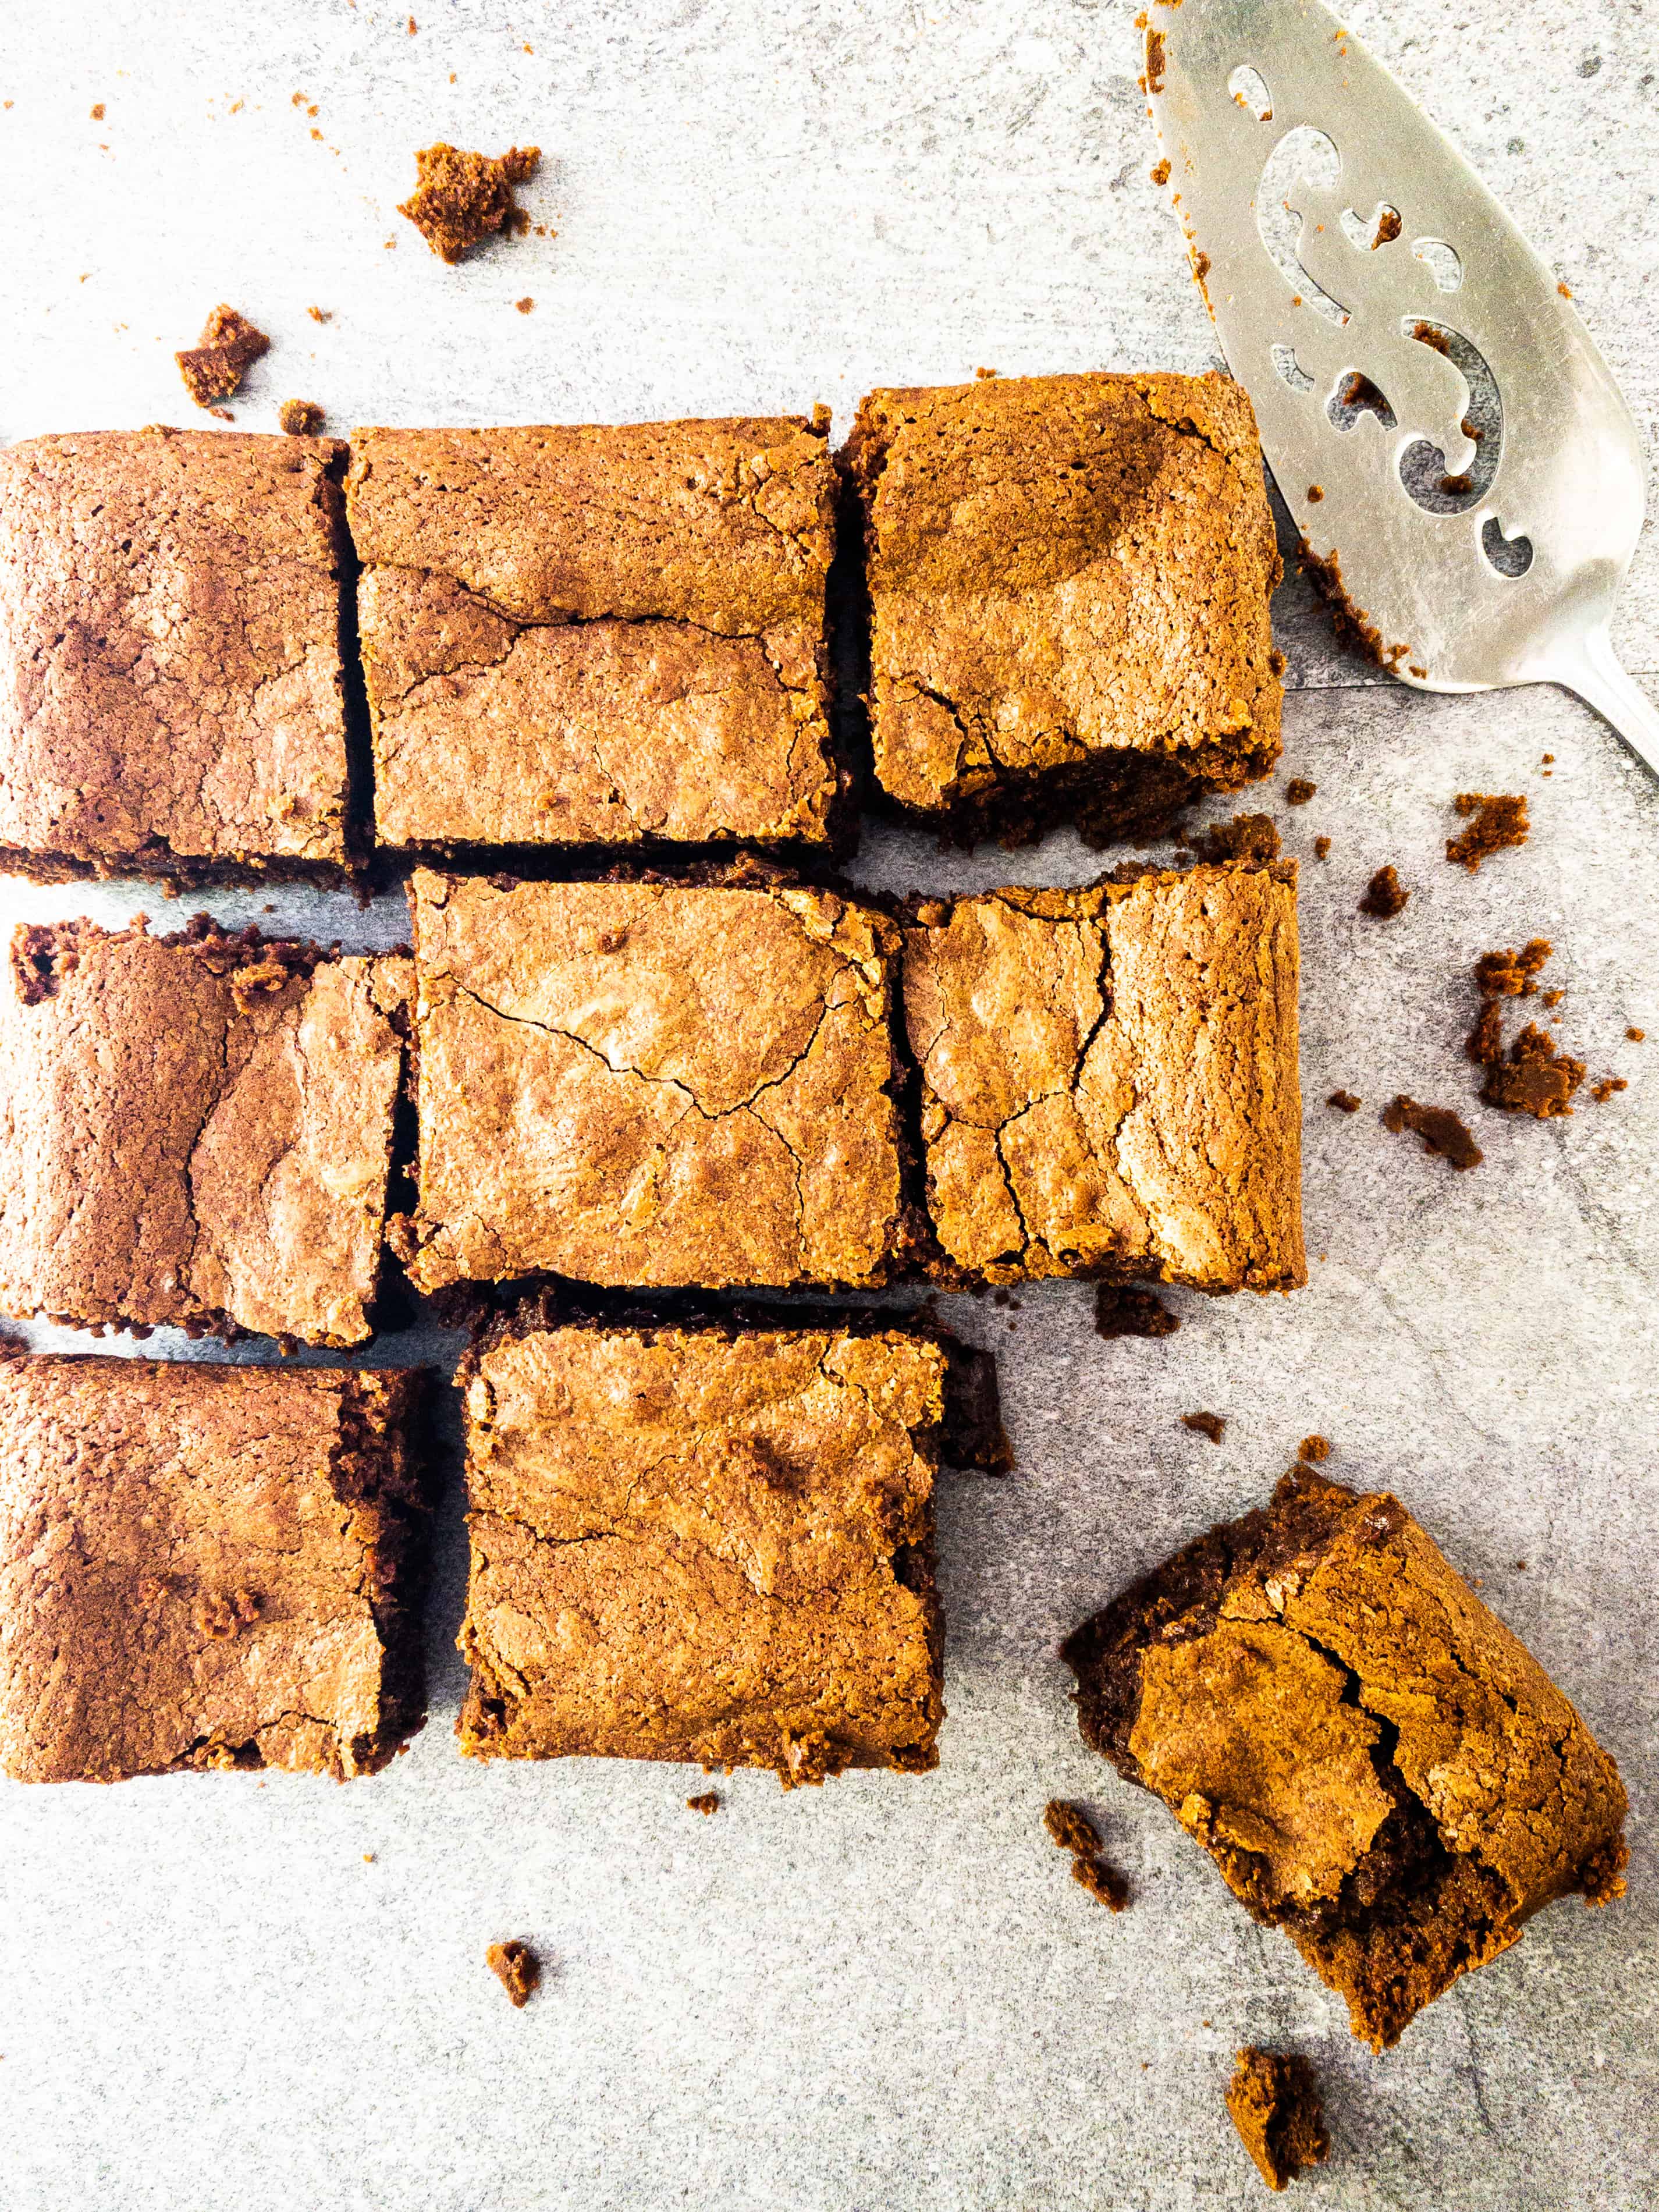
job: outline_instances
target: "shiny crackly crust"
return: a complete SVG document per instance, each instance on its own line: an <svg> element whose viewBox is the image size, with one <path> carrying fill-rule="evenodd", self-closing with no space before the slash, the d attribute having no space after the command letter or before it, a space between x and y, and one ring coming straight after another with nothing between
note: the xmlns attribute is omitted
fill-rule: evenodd
<svg viewBox="0 0 1659 2212"><path fill-rule="evenodd" d="M1212 1291L1288 1288L1306 1281L1301 1224L1296 891L1293 868L1282 863L1263 868L1203 866L1073 890L1006 890L947 903L924 901L906 935L903 988L909 1044L920 1066L930 1217L948 1261L976 1279L1001 1283L1057 1273L1149 1274Z"/></svg>
<svg viewBox="0 0 1659 2212"><path fill-rule="evenodd" d="M410 1276L422 1290L548 1271L602 1285L720 1287L874 1282L886 1275L905 1236L890 1014L897 929L881 915L827 890L778 882L745 888L635 882L514 884L416 871L411 886L417 983L419 1210L392 1229Z"/></svg>
<svg viewBox="0 0 1659 2212"><path fill-rule="evenodd" d="M1097 754L1121 750L1176 763L1202 787L1230 788L1268 771L1279 753L1282 661L1273 648L1268 603L1280 570L1252 410L1242 387L1217 376L1085 374L872 392L861 403L847 454L864 504L872 630L872 701L877 776L900 805L934 812L981 799L1010 776L1070 769Z"/></svg>
<svg viewBox="0 0 1659 2212"><path fill-rule="evenodd" d="M471 1567L462 1646L474 1673L458 1729L465 1752L482 1757L591 1754L773 1766L788 1787L855 1765L921 1770L936 1764L941 1628L932 1570L933 1468L945 1406L945 1348L902 1333L588 1326L498 1334L465 1367Z"/></svg>
<svg viewBox="0 0 1659 2212"><path fill-rule="evenodd" d="M1485 1606L1390 1493L1359 1494L1303 1468L1281 1480L1270 1507L1212 1529L1073 1632L1062 1651L1077 1674L1082 1732L1127 1775L1162 1796L1256 1918L1282 1929L1349 2007L1354 2033L1384 2048L1452 1981L1509 1948L1534 1911L1574 1891L1596 1904L1621 1893L1626 1797L1614 1763L1520 1641Z"/></svg>
<svg viewBox="0 0 1659 2212"><path fill-rule="evenodd" d="M50 878L130 866L150 874L338 871L346 862L347 767L339 627L345 525L337 471L345 449L328 440L155 428L31 438L0 454L0 848Z"/></svg>
<svg viewBox="0 0 1659 2212"><path fill-rule="evenodd" d="M824 842L843 789L826 718L825 581L834 550L834 467L828 453L823 416L606 427L358 432L347 494L361 560L360 632L375 755L377 833L404 847L734 840Z"/></svg>
<svg viewBox="0 0 1659 2212"><path fill-rule="evenodd" d="M410 966L399 957L326 959L313 947L215 933L167 939L77 923L18 930L0 987L0 1310L81 1324L241 1328L342 1346L364 1341L379 1272L394 1107L401 1077Z"/></svg>
<svg viewBox="0 0 1659 2212"><path fill-rule="evenodd" d="M382 1766L423 1717L418 1603L426 1545L424 1486L413 1436L422 1375L0 1355L0 1770L21 1781L106 1781L184 1768L267 1766L351 1775Z"/></svg>

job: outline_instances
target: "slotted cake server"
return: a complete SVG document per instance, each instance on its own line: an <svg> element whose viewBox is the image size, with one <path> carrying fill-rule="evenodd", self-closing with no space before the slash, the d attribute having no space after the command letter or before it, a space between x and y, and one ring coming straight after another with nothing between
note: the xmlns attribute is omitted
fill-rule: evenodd
<svg viewBox="0 0 1659 2212"><path fill-rule="evenodd" d="M1457 150L1319 0L1156 0L1146 30L1147 92L1176 210L1231 371L1251 396L1268 463L1325 586L1377 659L1410 685L1451 693L1552 681L1577 692L1659 775L1659 712L1615 658L1607 624L1642 528L1645 489L1639 436L1629 409L1565 292Z"/></svg>

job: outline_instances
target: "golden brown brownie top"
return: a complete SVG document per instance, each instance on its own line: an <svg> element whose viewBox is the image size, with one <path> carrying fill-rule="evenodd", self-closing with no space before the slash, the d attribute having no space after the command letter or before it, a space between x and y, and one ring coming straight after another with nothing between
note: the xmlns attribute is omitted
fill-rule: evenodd
<svg viewBox="0 0 1659 2212"><path fill-rule="evenodd" d="M866 1282L881 1278L897 1246L902 1218L888 1002L897 931L882 917L830 891L776 882L732 888L629 883L501 884L417 870L411 882L418 993L420 1212L398 1231L414 1280L425 1290L465 1278L500 1280L544 1269L598 1283L649 1285Z"/></svg>
<svg viewBox="0 0 1659 2212"><path fill-rule="evenodd" d="M1293 869L1283 864L1259 869L1202 866L1075 890L1012 890L922 906L906 937L903 994L911 1049L921 1065L931 1216L949 1259L994 1281L1112 1266L1139 1267L1207 1289L1286 1287L1306 1280L1301 1235L1296 897Z"/></svg>
<svg viewBox="0 0 1659 2212"><path fill-rule="evenodd" d="M826 1329L738 1332L562 1327L505 1337L477 1357L465 1382L472 1570L462 1646L477 1671L462 1723L463 1748L484 1755L605 1754L775 1765L787 1784L856 1765L931 1766L940 1707L931 1579L922 1567L932 1538L933 1435L943 1418L945 1355L936 1344L894 1331L858 1336Z"/></svg>
<svg viewBox="0 0 1659 2212"><path fill-rule="evenodd" d="M342 862L346 778L338 630L343 518L341 492L329 474L345 453L330 441L155 429L37 437L0 453L0 847L88 860L258 858Z"/></svg>
<svg viewBox="0 0 1659 2212"><path fill-rule="evenodd" d="M833 551L834 467L827 447L828 410L817 416L611 426L359 431L354 435L347 495L356 550L363 564L441 572L514 622L567 622L605 617L675 619L729 635L755 635L788 618L822 619L824 583Z"/></svg>
<svg viewBox="0 0 1659 2212"><path fill-rule="evenodd" d="M383 1626L403 1555L402 1526L421 1501L401 1435L410 1378L392 1374L0 1356L0 1768L18 1780L109 1780L179 1766L267 1765L353 1774L382 1763L410 1720L410 1686L390 1680Z"/></svg>
<svg viewBox="0 0 1659 2212"><path fill-rule="evenodd" d="M0 988L0 1310L86 1322L212 1323L225 1315L243 1328L340 1345L362 1341L379 1267L392 1114L402 1066L401 1024L412 980L406 960L319 957L312 949L207 934L191 943L76 924L18 931Z"/></svg>
<svg viewBox="0 0 1659 2212"><path fill-rule="evenodd" d="M1176 755L1192 770L1226 787L1266 770L1278 753L1280 688L1267 608L1279 567L1253 415L1243 388L1221 378L1090 374L874 392L862 402L848 452L866 507L877 771L885 788L904 805L931 810L983 791L1005 772L1063 767L1111 747Z"/></svg>

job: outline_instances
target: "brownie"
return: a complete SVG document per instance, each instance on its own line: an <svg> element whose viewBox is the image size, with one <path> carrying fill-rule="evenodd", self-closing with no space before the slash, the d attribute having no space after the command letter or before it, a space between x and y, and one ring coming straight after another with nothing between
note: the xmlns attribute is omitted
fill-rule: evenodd
<svg viewBox="0 0 1659 2212"><path fill-rule="evenodd" d="M337 875L346 860L347 769L340 633L345 533L338 474L346 450L327 440L154 428L32 438L0 453L0 867L48 880L126 872L196 880L216 875Z"/></svg>
<svg viewBox="0 0 1659 2212"><path fill-rule="evenodd" d="M18 928L0 985L0 1310L78 1325L175 1324L192 1330L263 1331L344 1346L364 1340L378 1273L410 970L404 958L328 957L311 945L217 933L204 918L182 936L151 937L143 924L111 934L86 921Z"/></svg>
<svg viewBox="0 0 1659 2212"><path fill-rule="evenodd" d="M1280 571L1254 416L1243 388L1217 376L1085 374L875 392L862 400L846 453L863 508L872 619L872 700L876 775L893 802L978 833L1014 838L1078 812L1091 836L1157 826L1202 789L1230 789L1268 773L1279 756L1282 659L1273 647L1268 603Z"/></svg>
<svg viewBox="0 0 1659 2212"><path fill-rule="evenodd" d="M197 347L175 353L175 360L190 395L198 406L210 410L216 402L232 397L239 389L248 368L270 350L270 338L238 311L222 302L210 312Z"/></svg>
<svg viewBox="0 0 1659 2212"><path fill-rule="evenodd" d="M1306 1281L1300 1212L1300 1101L1297 1071L1297 941L1294 863L1261 867L1198 866L1075 890L1003 890L951 902L921 902L905 939L903 988L909 1041L920 1066L929 1214L948 1265L975 1280L1004 1283L1048 1275L1154 1276L1212 1291L1284 1289Z"/></svg>
<svg viewBox="0 0 1659 2212"><path fill-rule="evenodd" d="M922 1771L937 1764L942 1629L933 1568L933 1490L945 1413L946 1347L903 1328L562 1325L534 1305L485 1334L463 1364L471 1563L461 1645L473 1672L457 1732L470 1756L544 1758L583 1754L774 1767L787 1788L858 1766Z"/></svg>
<svg viewBox="0 0 1659 2212"><path fill-rule="evenodd" d="M411 886L418 994L419 1210L393 1225L396 1244L419 1289L547 1271L605 1285L774 1286L882 1280L907 1247L891 1028L898 931L886 918L830 891L773 880L750 869L732 885L650 882L522 883L416 872Z"/></svg>
<svg viewBox="0 0 1659 2212"><path fill-rule="evenodd" d="M1268 2187L1276 2192L1329 2156L1329 2138L1324 2124L1322 2099L1311 2064L1300 2055L1269 2052L1249 2045L1238 2051L1233 2075L1226 2094L1226 2107L1241 2139Z"/></svg>
<svg viewBox="0 0 1659 2212"><path fill-rule="evenodd" d="M1626 1799L1617 1770L1576 1711L1510 1632L1490 1613L1393 1495L1355 1492L1300 1466L1280 1480L1270 1504L1200 1537L1078 1628L1061 1650L1077 1675L1081 1731L1124 1775L1161 1796L1255 1919L1284 1930L1322 1979L1347 2002L1353 2033L1380 2050L1395 2044L1419 2008L1516 1942L1528 1917L1554 1899L1576 1893L1596 1905L1622 1893Z"/></svg>
<svg viewBox="0 0 1659 2212"><path fill-rule="evenodd" d="M0 1770L20 1781L110 1781L185 1768L276 1767L348 1776L373 1772L390 1759L424 1718L419 1608L427 1540L421 1375L6 1354L0 1358Z"/></svg>
<svg viewBox="0 0 1659 2212"><path fill-rule="evenodd" d="M522 2009L541 1983L541 1963L532 1947L520 1939L507 1939L488 1947L485 1961L498 1978L514 2008Z"/></svg>
<svg viewBox="0 0 1659 2212"><path fill-rule="evenodd" d="M816 416L605 427L360 431L355 437L347 498L362 573L358 612L375 761L377 835L401 848L742 841L823 844L837 828L842 786L826 718L825 589L834 544L834 473L823 409Z"/></svg>

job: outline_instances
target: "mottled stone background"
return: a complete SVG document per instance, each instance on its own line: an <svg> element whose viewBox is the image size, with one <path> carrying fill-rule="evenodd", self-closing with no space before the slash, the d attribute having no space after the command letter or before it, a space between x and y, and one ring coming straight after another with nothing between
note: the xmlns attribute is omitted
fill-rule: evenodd
<svg viewBox="0 0 1659 2212"><path fill-rule="evenodd" d="M1234 2045L1253 2038L1306 2050L1326 2080L1335 2150L1308 2204L1635 2212L1659 2191L1653 1833L1659 1497L1652 1461L1659 1079L1659 793L1588 711L1548 690L1451 701L1407 694L1342 659L1295 581L1277 610L1291 664L1285 768L1320 787L1282 825L1303 872L1310 1288L1291 1300L1178 1301L1184 1326L1164 1343L1099 1341L1085 1288L1051 1285L1012 1310L946 1300L951 1322L999 1351L1018 1472L947 1482L940 1505L951 1717L933 1778L857 1778L785 1798L769 1776L736 1777L711 1821L684 1810L693 1771L617 1764L481 1770L453 1751L461 1564L453 1499L433 1620L434 1718L405 1760L367 1785L233 1777L0 1793L0 2190L6 2212L347 2212L714 2203L774 2212L1252 2206L1260 2190L1220 2105ZM413 0L418 21L364 0L270 0L209 11L152 0L11 0L0 21L0 434L185 417L172 356L222 298L273 334L235 414L261 430L295 394L351 423L623 418L834 405L840 430L867 385L1088 367L1202 368L1212 341L1150 166L1130 0ZM1603 1914L1561 1906L1374 2059L1284 1942L1256 1932L1162 1809L1118 1783L1077 1739L1054 1641L1080 1614L1188 1534L1255 1500L1316 1428L1344 1480L1391 1484L1582 1705L1632 1785L1632 1895ZM1659 390L1659 18L1636 1L1358 0L1350 19L1462 144L1573 293L1653 441ZM1555 940L1564 1039L1630 1090L1549 1126L1481 1109L1462 1048L1474 954L1540 933ZM420 143L544 147L530 207L553 231L446 269L395 215ZM1100 864L1072 840L964 857L883 828L866 836L856 872L887 886L1079 880ZM1039 1823L1053 1793L1088 1801L1136 1898L1114 1919L1073 1887ZM1528 791L1533 842L1470 877L1443 860L1454 792ZM1376 1109L1397 1090L1463 1109L1488 1156L1467 1176L1380 1130ZM403 934L401 907L281 893L274 919L366 948ZM1659 537L1650 530L1622 608L1621 645L1659 685ZM155 890L5 887L4 916L159 910ZM528 1935L553 1962L541 1996L514 2014L482 1963L487 1942ZM1355 913L1363 884L1391 860L1414 896L1392 925ZM374 1359L453 1355L432 1333L382 1340ZM1228 1416L1219 1449L1177 1425L1194 1407ZM1322 1103L1341 1084L1367 1102L1352 1119ZM239 923L263 900L199 901Z"/></svg>

